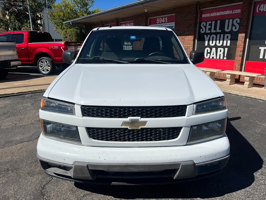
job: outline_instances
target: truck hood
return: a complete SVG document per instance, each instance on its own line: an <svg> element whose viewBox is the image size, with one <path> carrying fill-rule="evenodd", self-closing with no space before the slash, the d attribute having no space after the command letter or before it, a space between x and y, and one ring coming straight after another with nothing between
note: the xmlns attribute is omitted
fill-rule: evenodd
<svg viewBox="0 0 266 200"><path fill-rule="evenodd" d="M223 94L216 84L200 70L193 65L189 64L178 65L152 64L147 65L137 64L75 64L64 71L49 87L43 96L83 105L127 106L145 106L168 105L186 105L212 98L223 96Z"/></svg>

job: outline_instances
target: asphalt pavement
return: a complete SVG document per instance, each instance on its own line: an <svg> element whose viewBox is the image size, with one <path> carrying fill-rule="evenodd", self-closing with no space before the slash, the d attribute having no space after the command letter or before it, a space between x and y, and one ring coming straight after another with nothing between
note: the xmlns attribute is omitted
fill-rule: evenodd
<svg viewBox="0 0 266 200"><path fill-rule="evenodd" d="M266 179L265 174L265 165L266 153L265 149L266 133L266 124L265 120L266 112L266 101L259 100L230 94L226 94L229 110L229 116L227 132L231 145L231 158L226 168L219 174L199 180L193 180L172 185L152 186L111 186L89 185L79 184L51 177L45 174L40 165L36 156L36 148L37 140L41 131L40 122L38 116L38 111L42 93L37 93L0 98L0 178L0 199L91 199L189 199L213 199L264 200L266 195L265 184Z"/></svg>

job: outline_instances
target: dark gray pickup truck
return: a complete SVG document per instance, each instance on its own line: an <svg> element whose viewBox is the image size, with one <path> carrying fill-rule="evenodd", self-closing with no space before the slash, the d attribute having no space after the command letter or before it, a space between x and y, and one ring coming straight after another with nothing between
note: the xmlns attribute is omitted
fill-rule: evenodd
<svg viewBox="0 0 266 200"><path fill-rule="evenodd" d="M0 79L4 79L6 77L8 73L7 69L13 68L21 64L21 61L18 60L18 57L16 48L16 44L15 42L1 41L0 42Z"/></svg>

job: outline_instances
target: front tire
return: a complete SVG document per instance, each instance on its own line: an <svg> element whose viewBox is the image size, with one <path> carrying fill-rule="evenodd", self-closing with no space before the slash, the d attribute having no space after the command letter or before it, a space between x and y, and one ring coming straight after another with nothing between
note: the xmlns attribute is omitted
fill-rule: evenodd
<svg viewBox="0 0 266 200"><path fill-rule="evenodd" d="M42 57L38 59L37 64L37 65L39 72L43 74L44 75L49 75L53 73L55 69L55 67L53 63L51 58L49 57Z"/></svg>

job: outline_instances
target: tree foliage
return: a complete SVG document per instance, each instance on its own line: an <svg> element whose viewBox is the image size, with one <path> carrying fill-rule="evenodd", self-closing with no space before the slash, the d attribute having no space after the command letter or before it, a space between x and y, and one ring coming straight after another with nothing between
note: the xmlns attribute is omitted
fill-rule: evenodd
<svg viewBox="0 0 266 200"><path fill-rule="evenodd" d="M10 1L6 1L1 4L1 11L0 26L3 30L7 31L24 30L30 30L30 25L28 7L27 1L23 0L8 0ZM55 0L29 0L30 4L30 8L32 21L33 29L36 30L41 30L42 26L42 13L45 7L50 8L54 4Z"/></svg>
<svg viewBox="0 0 266 200"><path fill-rule="evenodd" d="M85 28L80 26L75 26L64 24L65 21L72 20L72 19L81 17L89 15L100 11L99 9L91 10L93 11L90 10L94 3L94 0L63 0L59 3L57 3L53 5L51 10L49 12L49 17L51 21L55 26L55 28L58 32L62 34L62 36L63 40L70 41L82 41L86 35Z"/></svg>

